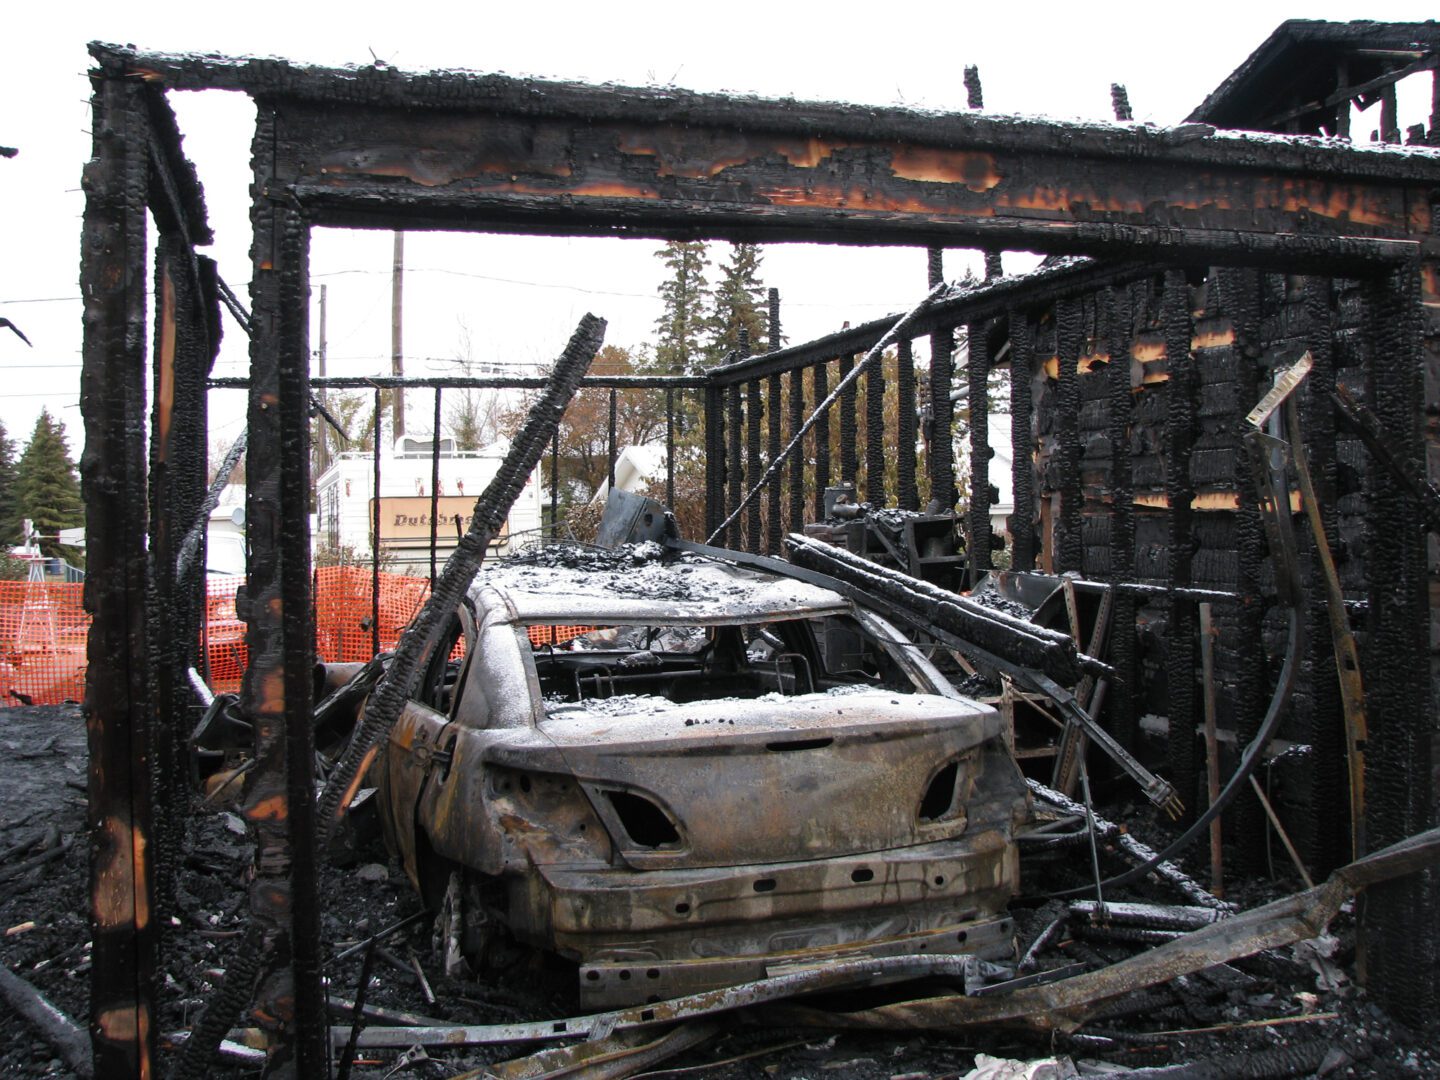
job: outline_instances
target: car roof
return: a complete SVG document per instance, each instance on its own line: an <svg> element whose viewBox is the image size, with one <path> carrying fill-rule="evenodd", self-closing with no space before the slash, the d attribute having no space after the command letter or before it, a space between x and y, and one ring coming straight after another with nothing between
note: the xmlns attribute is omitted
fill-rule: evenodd
<svg viewBox="0 0 1440 1080"><path fill-rule="evenodd" d="M675 554L654 543L624 545L613 551L574 545L552 545L530 554L485 564L472 585L471 594L486 617L501 622L589 624L593 623L686 624L719 624L795 618L851 611L851 603L837 592L780 575L746 568L689 553Z"/></svg>

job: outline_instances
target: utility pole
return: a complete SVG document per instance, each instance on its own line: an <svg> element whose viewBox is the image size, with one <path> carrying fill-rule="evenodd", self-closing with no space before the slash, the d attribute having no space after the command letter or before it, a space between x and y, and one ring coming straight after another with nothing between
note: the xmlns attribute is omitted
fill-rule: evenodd
<svg viewBox="0 0 1440 1080"><path fill-rule="evenodd" d="M318 363L318 377L323 380L327 373L327 346L326 327L327 305L327 284L320 285L318 343L317 359ZM317 438L317 474L322 474L328 469L330 457L328 446L330 436L323 415L316 426ZM319 400L322 407L328 412L329 407L327 391L322 385L319 391Z"/></svg>
<svg viewBox="0 0 1440 1080"><path fill-rule="evenodd" d="M403 292L404 232L396 229L394 236L392 271L392 375L403 378L403 337L402 324ZM397 440L404 436L404 388L395 387L392 404L393 438ZM379 431L375 437L379 445Z"/></svg>

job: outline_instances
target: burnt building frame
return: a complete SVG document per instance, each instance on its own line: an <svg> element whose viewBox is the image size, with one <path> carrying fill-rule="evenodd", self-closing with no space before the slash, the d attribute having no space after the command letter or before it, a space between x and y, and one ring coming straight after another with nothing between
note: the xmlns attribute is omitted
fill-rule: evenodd
<svg viewBox="0 0 1440 1080"><path fill-rule="evenodd" d="M554 83L458 73L408 75L383 67L330 71L277 61L153 54L95 45L93 156L85 171L82 485L86 507L91 631L86 693L94 946L91 1025L97 1076L154 1074L156 969L183 802L177 791L194 646L201 583L173 572L175 541L197 520L204 484L206 378L219 341L217 274L195 247L210 240L202 196L165 97L169 90L237 89L255 100L245 611L250 659L241 700L257 734L244 811L258 837L249 907L263 964L236 964L222 996L274 1030L273 1073L318 1076L326 1063L311 732L313 638L308 530L309 442L308 244L312 226L1021 249L1089 257L959 292L924 316L915 334L969 333L972 394L1004 352L1013 390L1016 510L1011 531L1016 565L1088 571L1085 534L1104 521L1110 578L1174 590L1197 582L1196 451L1226 423L1209 421L1193 389L1208 376L1193 359L1206 317L1223 311L1240 413L1260 388L1266 344L1299 337L1313 348L1322 390L1348 355L1362 394L1414 468L1440 474L1440 451L1423 419L1440 400L1440 275L1434 231L1440 158L1420 152L1180 128L1068 124ZM1363 456L1364 571L1351 584L1367 605L1372 847L1435 823L1435 564L1417 499L1395 475ZM717 525L744 492L736 481L778 455L782 393L789 390L789 426L826 393L828 364L851 362L884 332L871 325L725 365L705 376L708 516ZM1369 903L1366 958L1375 987L1400 1015L1426 1016L1440 991L1435 938L1412 933L1440 912L1433 873L1379 889ZM1165 363L1164 446L1115 456L1100 511L1090 512L1084 422L1115 444L1135 435L1133 374L1144 352ZM1264 547L1247 497L1234 501L1236 642L1263 636ZM1172 769L1194 771L1191 643L1188 639L1159 661L1171 674ZM1237 728L1243 736L1267 685L1260 648L1236 659ZM1161 520L1140 520L1135 471L1175 457L1190 464L1161 478ZM972 558L991 558L985 472L975 468L969 495ZM1120 730L1139 713L1134 642L1116 646ZM146 212L157 225L154 349L146 348ZM807 464L791 465L788 503L772 494L770 513L804 514ZM757 513L731 541L774 547L778 521L762 531ZM900 461L899 499L918 503L915 461ZM882 430L847 398L841 431ZM1330 414L1319 391L1307 391L1307 416L1323 434ZM830 449L817 441L809 484L829 482ZM1317 473L1333 485L1339 464L1317 438ZM953 483L947 454L933 454L932 491ZM1190 626L1186 600L1166 594L1175 626ZM989 456L985 430L970 430L972 459ZM841 447L837 472L856 472L853 441ZM1133 620L1138 601L1121 593L1115 620ZM1166 534L1146 547L1135 536L1141 525Z"/></svg>

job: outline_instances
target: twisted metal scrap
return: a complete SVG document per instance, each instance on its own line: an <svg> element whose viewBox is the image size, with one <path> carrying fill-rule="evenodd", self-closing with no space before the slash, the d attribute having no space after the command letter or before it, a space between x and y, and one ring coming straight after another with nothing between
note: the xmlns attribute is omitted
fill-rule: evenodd
<svg viewBox="0 0 1440 1080"><path fill-rule="evenodd" d="M555 367L545 390L531 410L496 475L477 500L472 522L445 564L423 609L404 633L390 663L368 701L360 724L321 794L318 806L318 825L324 843L328 838L377 746L399 716L418 679L421 663L430 651L446 617L460 602L481 564L490 543L550 441L562 415L603 342L606 321L588 313L581 320Z"/></svg>

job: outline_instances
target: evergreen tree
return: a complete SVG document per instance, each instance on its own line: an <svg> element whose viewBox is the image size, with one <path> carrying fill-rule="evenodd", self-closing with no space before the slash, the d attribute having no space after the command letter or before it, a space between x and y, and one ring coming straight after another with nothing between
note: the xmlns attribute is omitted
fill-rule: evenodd
<svg viewBox="0 0 1440 1080"><path fill-rule="evenodd" d="M698 370L704 357L701 338L706 324L706 304L709 294L704 274L710 262L704 241L683 242L671 241L654 254L665 264L667 275L658 288L665 309L657 322L656 360L660 371L675 374L693 374Z"/></svg>
<svg viewBox="0 0 1440 1080"><path fill-rule="evenodd" d="M19 520L16 505L16 475L15 446L3 424L0 422L0 544L7 546L17 543L20 539Z"/></svg>
<svg viewBox="0 0 1440 1080"><path fill-rule="evenodd" d="M15 487L18 517L31 519L37 532L53 538L40 541L42 554L76 560L72 549L61 547L53 537L59 530L84 524L77 472L69 453L63 423L53 420L47 410L43 410L18 463Z"/></svg>
<svg viewBox="0 0 1440 1080"><path fill-rule="evenodd" d="M705 326L710 338L706 358L713 364L721 363L730 352L739 348L742 326L748 335L750 353L763 352L767 347L768 320L763 297L765 290L759 276L761 253L758 245L745 243L732 244L729 258L721 268L721 279L714 291L713 301Z"/></svg>

